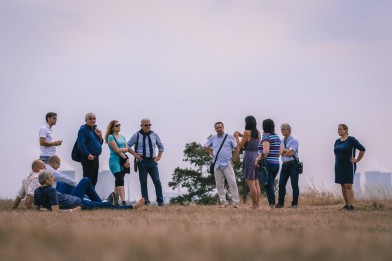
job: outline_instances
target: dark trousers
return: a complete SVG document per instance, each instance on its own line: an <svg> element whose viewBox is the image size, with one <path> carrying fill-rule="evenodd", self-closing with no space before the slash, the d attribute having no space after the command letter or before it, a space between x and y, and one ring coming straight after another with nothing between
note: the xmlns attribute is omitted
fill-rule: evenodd
<svg viewBox="0 0 392 261"><path fill-rule="evenodd" d="M139 175L139 179L141 188L141 193L143 197L146 201L148 203L149 201L147 183L147 178L149 173L151 175L150 176L152 180L155 187L155 190L158 204L162 204L163 202L163 196L162 187L159 175L159 171L157 166L158 164L154 159L150 159L146 158L138 162Z"/></svg>
<svg viewBox="0 0 392 261"><path fill-rule="evenodd" d="M84 177L77 185L74 189L72 193L72 196L76 196L82 200L82 209L85 210L95 209L99 208L116 209L130 209L134 207L130 206L116 206L111 204L107 202L103 202L102 200L96 192L94 186L93 188L92 184L88 178ZM85 196L89 196L90 200L84 200Z"/></svg>
<svg viewBox="0 0 392 261"><path fill-rule="evenodd" d="M89 178L90 181L94 188L95 188L98 178L99 160L99 156L95 156L93 160L89 160L87 157L83 156L82 157L81 162L83 169L83 177L85 177Z"/></svg>
<svg viewBox="0 0 392 261"><path fill-rule="evenodd" d="M284 204L284 200L286 193L286 185L289 178L290 178L292 188L293 192L293 198L292 205L298 205L299 192L299 188L298 184L299 176L297 165L294 161L290 162L282 165L282 168L280 173L279 184L279 191L278 204L283 206Z"/></svg>
<svg viewBox="0 0 392 261"><path fill-rule="evenodd" d="M59 181L57 181L57 184L56 189L59 193L60 192L64 194L68 194L71 195L73 191L76 188L72 186L63 182Z"/></svg>
<svg viewBox="0 0 392 261"><path fill-rule="evenodd" d="M266 191L269 204L270 205L275 205L275 194L274 185L275 179L279 170L279 164L264 164L266 165L260 167L259 180L260 186L264 186Z"/></svg>

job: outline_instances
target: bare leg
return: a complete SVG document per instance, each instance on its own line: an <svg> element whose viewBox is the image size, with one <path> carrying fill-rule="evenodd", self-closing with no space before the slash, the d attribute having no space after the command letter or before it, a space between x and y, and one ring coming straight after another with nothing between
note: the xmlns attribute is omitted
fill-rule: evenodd
<svg viewBox="0 0 392 261"><path fill-rule="evenodd" d="M257 208L259 208L259 203L261 194L260 189L260 184L257 178L254 182L255 182L256 189L257 195L256 194L257 200Z"/></svg>
<svg viewBox="0 0 392 261"><path fill-rule="evenodd" d="M346 193L346 204L349 205L353 205L354 196L354 192L352 186L352 184L344 184L345 189Z"/></svg>
<svg viewBox="0 0 392 261"><path fill-rule="evenodd" d="M248 184L251 196L252 202L252 207L255 209L259 208L258 203L258 196L256 184L255 180L247 180L247 184Z"/></svg>
<svg viewBox="0 0 392 261"><path fill-rule="evenodd" d="M124 186L117 186L119 187L115 187L114 190L117 194L118 193L121 199L121 201L125 201L125 190Z"/></svg>
<svg viewBox="0 0 392 261"><path fill-rule="evenodd" d="M131 206L133 206L133 209L135 209L139 208L143 206L145 202L145 200L146 199L142 198L140 199L135 203Z"/></svg>
<svg viewBox="0 0 392 261"><path fill-rule="evenodd" d="M344 184L341 184L342 192L342 196L343 194L344 200L346 205L349 205L348 200L346 194L346 189Z"/></svg>

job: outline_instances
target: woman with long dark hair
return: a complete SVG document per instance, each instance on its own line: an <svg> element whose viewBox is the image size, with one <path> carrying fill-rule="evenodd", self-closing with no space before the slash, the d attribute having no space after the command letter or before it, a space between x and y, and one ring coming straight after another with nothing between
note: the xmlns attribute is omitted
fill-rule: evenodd
<svg viewBox="0 0 392 261"><path fill-rule="evenodd" d="M125 153L128 152L128 146L125 137L119 134L121 128L121 124L116 120L112 120L109 124L107 128L105 136L105 140L108 145L110 150L109 167L111 171L115 178L115 183L114 192L110 195L108 200L114 202L114 204L118 204L118 195L121 199L123 205L126 205L125 196L124 182L124 178L125 174L124 167L129 168L130 164L129 160ZM125 161L124 165L121 165L120 161L120 157Z"/></svg>
<svg viewBox="0 0 392 261"><path fill-rule="evenodd" d="M258 179L258 169L255 164L258 153L258 144L260 141L261 135L257 128L257 123L255 117L251 116L247 116L245 119L245 131L242 133L236 131L233 136L236 138L238 148L240 149L244 148L243 167L243 174L244 178L247 182L249 188L252 201L252 209L259 209L260 189ZM242 136L241 140L238 139Z"/></svg>
<svg viewBox="0 0 392 261"><path fill-rule="evenodd" d="M345 205L342 209L350 211L354 210L353 202L354 198L354 192L352 188L353 181L356 168L356 164L361 160L365 152L365 148L355 137L349 136L348 131L348 126L345 124L338 124L338 133L340 138L335 141L334 149L335 159L335 182L341 185L343 197L344 197ZM355 152L357 148L359 152L357 159L355 157Z"/></svg>
<svg viewBox="0 0 392 261"><path fill-rule="evenodd" d="M263 129L263 135L261 140L258 146L259 151L259 155L256 160L256 165L260 166L259 178L260 184L265 187L267 193L268 203L272 209L275 205L275 196L274 185L275 179L279 170L279 157L281 153L281 141L279 137L275 132L275 126L274 121L270 119L264 120L262 125Z"/></svg>

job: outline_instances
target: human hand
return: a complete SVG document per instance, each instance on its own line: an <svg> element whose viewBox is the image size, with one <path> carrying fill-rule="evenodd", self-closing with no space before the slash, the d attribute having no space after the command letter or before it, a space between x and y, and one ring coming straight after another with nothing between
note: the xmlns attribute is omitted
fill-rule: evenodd
<svg viewBox="0 0 392 261"><path fill-rule="evenodd" d="M357 159L353 157L351 157L350 160L351 163L358 163L359 162L358 159Z"/></svg>
<svg viewBox="0 0 392 261"><path fill-rule="evenodd" d="M89 154L87 158L89 159L87 160L94 160L95 157L91 154Z"/></svg>
<svg viewBox="0 0 392 261"><path fill-rule="evenodd" d="M128 158L124 164L125 167L128 168L130 167L130 163Z"/></svg>
<svg viewBox="0 0 392 261"><path fill-rule="evenodd" d="M98 128L95 128L94 130L97 135L101 137L102 135L101 129L100 131Z"/></svg>
<svg viewBox="0 0 392 261"><path fill-rule="evenodd" d="M158 162L160 160L161 156L157 156L155 159L155 162Z"/></svg>

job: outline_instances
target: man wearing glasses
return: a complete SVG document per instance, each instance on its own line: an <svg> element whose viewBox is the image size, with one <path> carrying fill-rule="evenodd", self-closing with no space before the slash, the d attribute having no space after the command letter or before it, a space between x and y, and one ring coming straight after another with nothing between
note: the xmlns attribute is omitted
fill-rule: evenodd
<svg viewBox="0 0 392 261"><path fill-rule="evenodd" d="M63 143L62 142L61 140L54 140L52 129L52 126L56 124L57 118L57 114L53 112L48 112L50 113L47 113L45 118L46 122L41 128L39 132L39 140L41 153L40 155L40 159L46 163L48 162L49 157L55 154L56 150L55 146L59 146Z"/></svg>
<svg viewBox="0 0 392 261"><path fill-rule="evenodd" d="M94 188L97 183L98 178L99 160L99 156L102 151L102 145L103 141L102 134L101 130L98 129L96 123L96 118L95 114L91 113L86 113L85 120L86 124L81 126L78 132L77 146L81 154L81 162L83 169L83 177L89 178Z"/></svg>
<svg viewBox="0 0 392 261"><path fill-rule="evenodd" d="M55 179L55 183L54 186L56 189L58 191L65 194L72 194L73 189L75 188L77 184L75 180L65 175L58 171L59 167L60 169L61 162L60 158L56 155L54 155L49 158L48 163L47 165L46 163L46 169L52 172L53 175Z"/></svg>
<svg viewBox="0 0 392 261"><path fill-rule="evenodd" d="M147 177L149 173L155 187L157 202L159 206L163 206L163 198L162 187L161 182L159 176L158 163L157 163L160 159L164 150L164 147L157 133L151 131L151 123L149 119L146 118L141 120L141 130L134 134L133 134L128 143L129 152L134 156L137 161L137 165L139 170L139 178L141 189L142 196L145 200L145 204L147 205L150 203L148 195L147 182ZM156 152L156 146L158 149L158 155ZM134 150L130 149L135 145Z"/></svg>

